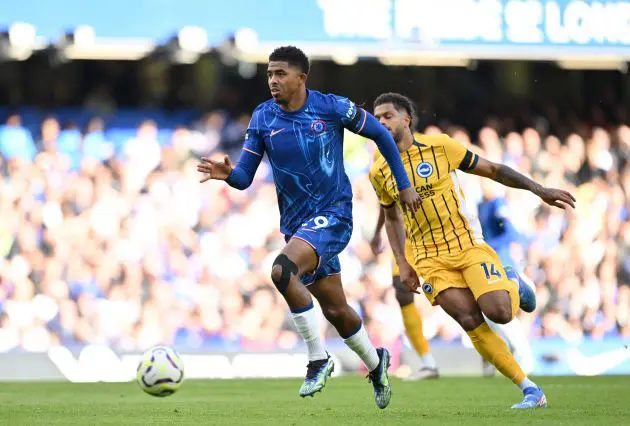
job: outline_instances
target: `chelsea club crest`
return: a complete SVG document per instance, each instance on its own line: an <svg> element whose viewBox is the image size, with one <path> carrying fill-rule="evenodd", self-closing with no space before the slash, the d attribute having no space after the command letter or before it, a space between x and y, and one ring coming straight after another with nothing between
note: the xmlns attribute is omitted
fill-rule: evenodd
<svg viewBox="0 0 630 426"><path fill-rule="evenodd" d="M316 135L320 135L326 131L326 123L322 120L317 119L319 120L314 120L311 124L310 128L312 133Z"/></svg>

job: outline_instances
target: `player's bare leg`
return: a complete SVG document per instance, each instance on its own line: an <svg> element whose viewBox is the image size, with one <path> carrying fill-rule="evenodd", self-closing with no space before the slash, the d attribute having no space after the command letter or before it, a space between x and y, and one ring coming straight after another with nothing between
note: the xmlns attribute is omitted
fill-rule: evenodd
<svg viewBox="0 0 630 426"><path fill-rule="evenodd" d="M482 312L481 304L486 305L492 301L504 304L505 298L510 299L506 291L502 290L488 293L479 298L479 305L470 290L458 288L449 288L439 293L436 298L436 302L442 307L444 311L457 321L468 334L475 348L481 356L493 364L503 375L511 380L523 391L524 397L522 403L516 404L511 408L530 408L545 407L547 403L545 395L539 387L526 376L516 361L503 340L497 334L491 330L485 321ZM505 309L504 305L492 311L488 306L485 306L490 314L485 313L489 318L493 316L495 320L504 321ZM482 303L482 298L487 295L489 296Z"/></svg>
<svg viewBox="0 0 630 426"><path fill-rule="evenodd" d="M291 311L293 321L298 332L308 347L308 357L309 361L305 380L299 391L300 396L312 396L317 392L322 390L334 369L334 364L324 347L320 337L320 330L317 313L314 308L312 297L299 278L303 273L312 271L317 267L319 259L313 248L307 243L299 239L292 238L275 260L272 269L271 278L275 285L286 301Z"/></svg>
<svg viewBox="0 0 630 426"><path fill-rule="evenodd" d="M406 380L412 380L435 379L439 377L437 365L429 349L429 344L423 332L422 318L418 309L414 302L414 294L410 292L401 281L397 274L392 277L396 298L401 310L405 330L411 344L421 359L422 363L422 367L417 371L411 374Z"/></svg>
<svg viewBox="0 0 630 426"><path fill-rule="evenodd" d="M386 348L375 348L371 342L359 316L348 304L343 289L340 274L334 274L316 281L308 288L317 299L327 320L335 327L344 341L361 359L365 364L369 372L368 377L373 386L375 400L378 407L384 409L390 403L392 391L388 375L388 369L390 365L390 355Z"/></svg>
<svg viewBox="0 0 630 426"><path fill-rule="evenodd" d="M479 297L477 304L485 316L492 321L498 324L506 324L511 321L515 313L512 312L512 302L510 294L505 290L498 290L486 293Z"/></svg>

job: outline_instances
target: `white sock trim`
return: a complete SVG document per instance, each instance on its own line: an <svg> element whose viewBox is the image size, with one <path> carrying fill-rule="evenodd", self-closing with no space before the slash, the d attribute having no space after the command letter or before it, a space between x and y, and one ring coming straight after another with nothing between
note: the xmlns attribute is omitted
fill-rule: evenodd
<svg viewBox="0 0 630 426"><path fill-rule="evenodd" d="M527 377L525 377L525 378L522 382L518 384L518 385L522 392L523 391L527 388L531 387L538 388L538 386L532 381Z"/></svg>
<svg viewBox="0 0 630 426"><path fill-rule="evenodd" d="M320 338L319 324L317 315L314 306L304 312L296 313L291 313L292 318L298 332L301 336L307 347L309 361L313 361L327 359L328 355Z"/></svg>
<svg viewBox="0 0 630 426"><path fill-rule="evenodd" d="M433 369L437 369L437 364L434 358L431 353L427 353L427 354L421 356L421 360L424 367L430 368Z"/></svg>
<svg viewBox="0 0 630 426"><path fill-rule="evenodd" d="M369 371L375 370L379 363L379 358L376 349L370 340L366 330L362 324L359 330L352 336L344 340L347 346L351 348L365 364Z"/></svg>

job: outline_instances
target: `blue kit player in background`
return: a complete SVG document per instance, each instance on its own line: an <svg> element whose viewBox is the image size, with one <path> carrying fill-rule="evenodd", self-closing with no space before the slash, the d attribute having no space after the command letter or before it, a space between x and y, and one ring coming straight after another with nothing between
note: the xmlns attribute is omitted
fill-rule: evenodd
<svg viewBox="0 0 630 426"><path fill-rule="evenodd" d="M524 281L525 285L533 286L523 275L524 271L519 267L519 263L512 253L515 246L525 244L524 238L518 231L510 220L509 206L501 191L505 188L488 179L480 179L482 198L478 205L478 216L483 232L485 241L497 252L506 272L511 279L516 281L520 280ZM523 327L517 317L505 324L498 324L486 319L489 325L496 333L502 337L526 374L531 374L534 367L532 349ZM489 377L496 373L495 367L489 362L482 360L483 374Z"/></svg>
<svg viewBox="0 0 630 426"><path fill-rule="evenodd" d="M499 193L503 189L493 181L481 180L482 198L478 206L478 214L482 227L485 241L495 250L501 259L504 266L509 265L514 266L515 262L510 252L512 244L520 242L521 237L519 233L511 222L509 216L509 207L506 199Z"/></svg>
<svg viewBox="0 0 630 426"><path fill-rule="evenodd" d="M388 405L391 398L391 387L388 375L390 355L386 348L374 348L359 316L347 303L340 278L341 269L338 255L347 246L353 230L352 209L352 189L343 164L343 136L344 128L374 141L393 172L402 205L414 212L421 206L419 196L411 186L392 136L373 116L345 98L307 89L306 82L309 70L309 60L299 48L290 46L277 48L270 54L267 73L272 98L258 106L253 113L239 161L234 168L227 156L222 162L203 157L196 170L206 174L201 183L211 179L225 180L230 186L242 190L250 186L262 158L266 154L272 168L280 212L280 229L288 243L272 264L271 279L288 304L297 330L306 343L309 361L305 380L299 391L300 397L312 396L324 387L335 366L320 340L318 320L311 297L316 296L326 318L336 329L345 342L361 359L367 367L377 406L382 409Z"/></svg>

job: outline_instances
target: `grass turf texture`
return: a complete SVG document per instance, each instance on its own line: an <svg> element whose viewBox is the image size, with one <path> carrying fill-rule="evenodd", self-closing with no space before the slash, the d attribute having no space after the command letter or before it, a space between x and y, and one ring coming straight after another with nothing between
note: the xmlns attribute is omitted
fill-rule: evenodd
<svg viewBox="0 0 630 426"><path fill-rule="evenodd" d="M371 385L359 377L332 378L324 390L313 398L300 399L297 394L301 380L245 380L187 381L176 395L165 398L157 398L144 394L135 383L109 384L35 383L0 383L0 425L98 425L105 424L128 425L186 424L249 425L258 424L285 425L369 425L373 424L412 425L534 425L543 424L566 425L630 425L630 376L610 376L605 377L556 377L535 379L545 391L550 404L549 408L526 411L510 410L510 406L521 399L521 394L511 383L501 378L444 378L436 381L406 382L393 379L393 400L387 409L379 410L374 404Z"/></svg>

